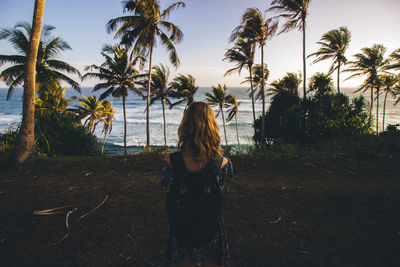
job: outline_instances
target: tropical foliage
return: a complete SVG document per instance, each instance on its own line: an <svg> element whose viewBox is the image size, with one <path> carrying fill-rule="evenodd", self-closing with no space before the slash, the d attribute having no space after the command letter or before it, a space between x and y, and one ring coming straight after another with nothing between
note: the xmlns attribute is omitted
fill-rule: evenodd
<svg viewBox="0 0 400 267"><path fill-rule="evenodd" d="M228 147L227 137L226 134L226 129L224 112L223 108L228 106L229 101L232 97L232 95L226 93L227 87L226 89L226 85L224 85L218 84L218 86L212 86L212 88L211 93L204 93L207 98L208 103L212 106L217 106L219 109L216 116L217 116L221 113L222 118L224 133L224 135L226 147Z"/></svg>
<svg viewBox="0 0 400 267"><path fill-rule="evenodd" d="M253 76L252 69L254 62L254 58L256 43L251 41L253 40L248 38L244 39L239 39L235 43L235 44L232 48L228 49L223 60L226 60L232 63L235 63L235 67L232 68L227 71L224 76L231 74L234 72L238 72L239 76L243 68L247 68L249 72L249 78L248 80L250 84L250 97L252 101L253 123L254 123L256 119L255 110L255 102L254 93L255 95L253 84Z"/></svg>
<svg viewBox="0 0 400 267"><path fill-rule="evenodd" d="M372 109L374 101L374 90L377 84L378 76L382 70L383 70L388 66L390 61L384 57L386 49L383 45L379 44L375 44L371 47L366 47L361 49L363 53L358 53L354 56L356 60L349 62L350 67L344 71L349 72L354 72L348 79L361 76L366 76L366 78L361 86L356 92L362 91L363 92L370 90L370 119L372 119Z"/></svg>
<svg viewBox="0 0 400 267"><path fill-rule="evenodd" d="M238 128L238 124L237 115L239 111L239 108L240 102L237 102L235 95L231 94L230 93L227 97L227 103L230 107L228 111L227 122L230 122L234 117L235 119L235 124L237 139L239 152L241 153L242 151L240 143L239 133Z"/></svg>
<svg viewBox="0 0 400 267"><path fill-rule="evenodd" d="M351 34L347 27L340 27L339 29L335 29L328 32L324 34L319 42L316 42L322 46L318 51L309 55L308 57L315 56L316 58L312 63L316 63L323 60L329 59L333 60L332 64L329 69L328 75L331 75L337 69L337 92L340 93L340 69L341 65L346 64L347 60L345 53L349 45L351 38Z"/></svg>
<svg viewBox="0 0 400 267"><path fill-rule="evenodd" d="M123 48L119 45L104 45L101 55L105 58L105 62L99 66L95 65L87 66L84 71L92 70L83 76L84 79L89 78L96 78L104 82L96 84L93 89L93 91L106 90L100 96L100 100L104 99L110 95L117 98L122 97L124 124L124 152L126 153L126 138L127 134L126 115L126 98L131 90L132 91L142 96L142 91L136 87L135 82L142 77L134 67L136 62L142 58L137 57L133 60L129 60L128 50L127 48Z"/></svg>
<svg viewBox="0 0 400 267"><path fill-rule="evenodd" d="M147 148L150 149L150 140L149 119L152 72L152 65L153 49L156 47L158 38L162 45L166 47L169 53L169 59L172 64L177 67L180 63L174 44L179 43L183 37L183 33L177 26L172 23L167 21L172 11L180 7L185 7L184 2L177 2L172 4L162 11L159 0L129 0L127 1L122 1L125 12L133 13L132 15L119 17L111 20L107 23L107 29L109 32L116 31L115 36L121 39L121 44L132 47L132 55L140 55L149 56L149 73L147 89L146 122L146 140Z"/></svg>
<svg viewBox="0 0 400 267"><path fill-rule="evenodd" d="M175 103L171 103L171 108L176 105L183 104L181 103L186 103L185 109L186 111L186 107L192 103L194 99L194 97L199 87L196 84L195 78L191 75L190 74L186 75L180 74L178 76L174 78L170 85L174 90L174 92L170 95L174 98L183 98Z"/></svg>
<svg viewBox="0 0 400 267"><path fill-rule="evenodd" d="M262 67L261 82L261 89L262 111L262 116L266 115L265 114L265 86L264 51L264 47L267 40L271 39L274 35L278 27L278 23L270 19L267 19L263 13L257 8L248 8L242 16L241 23L233 32L230 37L231 41L243 39L247 39L249 41L258 45L261 50L261 55L260 66ZM262 127L261 135L264 137L264 127ZM264 145L264 138L262 138L261 144ZM262 120L263 125L265 120Z"/></svg>
<svg viewBox="0 0 400 267"><path fill-rule="evenodd" d="M335 138L341 138L345 136L364 134L368 133L370 125L368 119L368 114L365 113L365 102L364 97L354 98L351 102L348 97L342 94L333 94L332 78L323 74L317 74L310 79L310 90L315 93L304 100L299 97L297 91L285 86L284 79L274 82L279 89L275 91L268 111L266 117L265 129L267 140L271 142L315 142L320 139ZM257 120L256 127L256 134L253 139L261 138L261 117ZM308 115L304 118L303 113Z"/></svg>
<svg viewBox="0 0 400 267"><path fill-rule="evenodd" d="M37 53L36 66L36 82L40 91L50 91L61 82L65 82L78 91L80 91L80 87L78 83L64 73L73 74L80 76L79 71L67 63L57 59L55 57L62 52L71 49L67 42L59 37L52 37L51 32L56 28L49 25L44 25L42 31ZM26 68L30 49L29 42L33 31L31 25L26 22L16 24L13 28L8 28L0 30L0 39L7 39L19 54L15 55L0 55L0 66L7 63L12 65L0 73L0 78L5 81L9 87L7 99L11 97L15 88L23 85Z"/></svg>
<svg viewBox="0 0 400 267"><path fill-rule="evenodd" d="M296 28L302 31L303 53L303 98L306 99L306 78L307 80L306 71L306 19L308 15L308 8L311 0L273 0L271 4L273 6L267 10L278 13L280 18L287 19L280 33L286 32Z"/></svg>
<svg viewBox="0 0 400 267"><path fill-rule="evenodd" d="M108 100L103 100L102 103L103 109L102 114L103 128L102 132L104 133L104 137L101 150L101 153L103 153L106 140L107 136L107 134L110 134L112 130L114 115L115 117L115 111L112 107L111 102Z"/></svg>
<svg viewBox="0 0 400 267"><path fill-rule="evenodd" d="M170 73L169 68L161 64L158 66L153 66L153 78L151 82L151 94L150 105L154 104L156 101L160 101L162 106L163 116L164 141L164 147L167 147L166 128L165 105L166 104L171 106L170 97L174 96L173 87L169 86L168 81L169 75Z"/></svg>

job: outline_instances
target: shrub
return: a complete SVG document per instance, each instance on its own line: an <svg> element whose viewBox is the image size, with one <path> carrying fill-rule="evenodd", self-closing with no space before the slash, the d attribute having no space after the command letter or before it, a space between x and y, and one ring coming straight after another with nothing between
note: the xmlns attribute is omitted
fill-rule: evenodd
<svg viewBox="0 0 400 267"><path fill-rule="evenodd" d="M35 121L36 149L40 152L53 155L94 155L99 154L99 143L96 137L90 133L87 129L80 124L75 114L68 112L59 113L53 112L45 112L47 113L37 114Z"/></svg>

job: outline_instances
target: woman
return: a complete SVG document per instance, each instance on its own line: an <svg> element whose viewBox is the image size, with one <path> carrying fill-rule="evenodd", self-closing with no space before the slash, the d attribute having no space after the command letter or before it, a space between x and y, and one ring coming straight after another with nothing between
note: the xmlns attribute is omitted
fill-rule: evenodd
<svg viewBox="0 0 400 267"><path fill-rule="evenodd" d="M203 102L193 102L185 112L178 130L178 145L179 151L165 156L163 163L163 176L161 180L161 185L169 188L166 202L169 225L166 254L167 258L167 266L225 266L229 259L229 254L224 223L221 215L222 207L222 197L220 193L223 189L225 181L233 177L232 164L228 158L222 156L218 126L213 112L209 105Z"/></svg>

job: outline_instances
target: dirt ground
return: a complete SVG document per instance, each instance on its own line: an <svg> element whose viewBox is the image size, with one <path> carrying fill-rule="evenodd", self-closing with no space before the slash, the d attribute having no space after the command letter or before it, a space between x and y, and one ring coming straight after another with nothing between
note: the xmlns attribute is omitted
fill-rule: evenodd
<svg viewBox="0 0 400 267"><path fill-rule="evenodd" d="M357 158L333 155L316 157L312 159L282 159L266 156L251 157L247 156L232 156L235 175L224 195L224 217L227 228L231 258L231 266L400 266L400 174L398 158ZM167 215L164 206L165 190L160 189L160 154L149 154L126 157L102 157L90 158L76 157L39 159L18 168L9 168L3 161L0 171L0 266L164 266Z"/></svg>

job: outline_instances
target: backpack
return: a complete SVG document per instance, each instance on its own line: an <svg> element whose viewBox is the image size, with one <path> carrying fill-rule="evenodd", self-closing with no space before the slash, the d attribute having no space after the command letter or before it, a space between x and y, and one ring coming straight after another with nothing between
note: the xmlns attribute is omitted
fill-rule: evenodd
<svg viewBox="0 0 400 267"><path fill-rule="evenodd" d="M211 160L203 171L196 173L191 173L186 169L181 152L176 152L171 154L172 170L174 174L172 184L168 193L167 192L166 207L169 221L170 231L175 237L180 245L193 248L199 248L206 245L214 239L218 232L220 219L222 214L222 196L217 181L217 175L219 172L222 161L221 156L215 160Z"/></svg>

